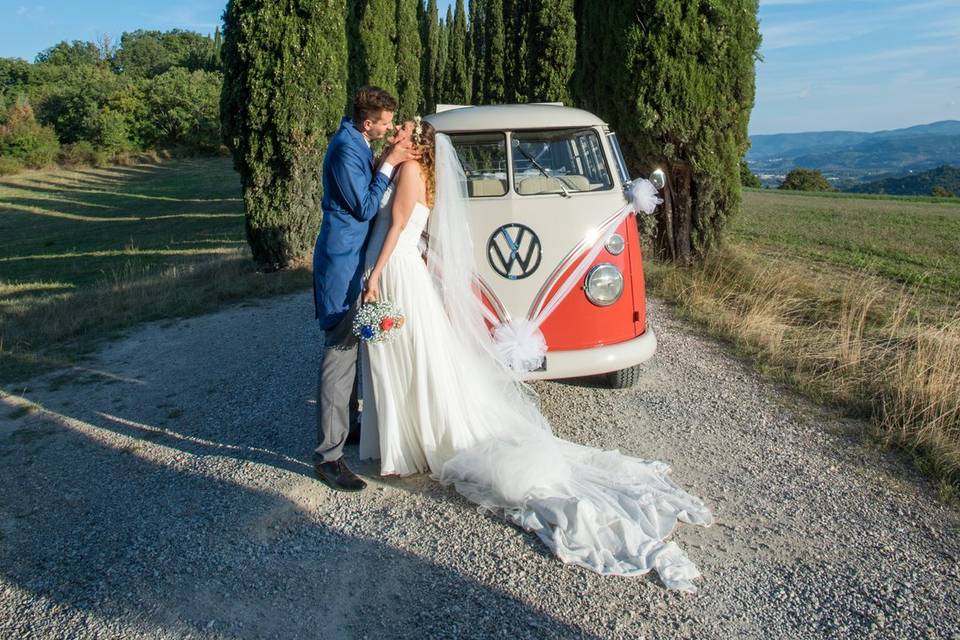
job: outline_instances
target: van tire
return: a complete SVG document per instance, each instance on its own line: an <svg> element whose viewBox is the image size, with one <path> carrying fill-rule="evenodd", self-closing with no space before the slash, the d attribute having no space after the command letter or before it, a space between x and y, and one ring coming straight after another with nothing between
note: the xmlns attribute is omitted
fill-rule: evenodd
<svg viewBox="0 0 960 640"><path fill-rule="evenodd" d="M640 365L636 365L631 367L609 373L607 376L608 385L614 389L626 389L634 387L639 381L640 375Z"/></svg>

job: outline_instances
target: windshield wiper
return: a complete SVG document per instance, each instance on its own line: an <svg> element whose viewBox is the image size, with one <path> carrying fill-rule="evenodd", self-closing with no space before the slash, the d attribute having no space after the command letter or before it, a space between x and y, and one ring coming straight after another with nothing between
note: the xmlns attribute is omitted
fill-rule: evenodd
<svg viewBox="0 0 960 640"><path fill-rule="evenodd" d="M517 150L537 168L543 176L556 181L561 190L564 197L568 198L572 197L571 195L564 186L561 180L550 175L547 169L543 167L543 166L521 147L518 141L516 146Z"/></svg>

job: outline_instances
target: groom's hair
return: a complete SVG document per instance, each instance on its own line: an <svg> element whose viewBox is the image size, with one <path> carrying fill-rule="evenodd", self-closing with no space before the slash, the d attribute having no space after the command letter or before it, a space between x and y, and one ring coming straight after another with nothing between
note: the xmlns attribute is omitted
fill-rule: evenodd
<svg viewBox="0 0 960 640"><path fill-rule="evenodd" d="M353 112L354 122L358 125L366 119L377 120L382 111L397 111L397 100L383 89L375 86L363 86L356 92L353 102Z"/></svg>

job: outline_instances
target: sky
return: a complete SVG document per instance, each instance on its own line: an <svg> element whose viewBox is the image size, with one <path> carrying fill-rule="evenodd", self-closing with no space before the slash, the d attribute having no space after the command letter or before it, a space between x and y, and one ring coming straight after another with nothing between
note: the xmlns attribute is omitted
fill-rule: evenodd
<svg viewBox="0 0 960 640"><path fill-rule="evenodd" d="M750 127L751 134L844 129L866 131L897 128L947 119L960 119L960 0L761 0L762 61L757 66L757 97ZM31 61L39 51L61 40L94 40L102 33L117 37L126 30L183 28L212 34L224 9L225 0L172 0L163 4L153 0L0 0L0 57L21 57ZM441 15L452 0L439 0Z"/></svg>

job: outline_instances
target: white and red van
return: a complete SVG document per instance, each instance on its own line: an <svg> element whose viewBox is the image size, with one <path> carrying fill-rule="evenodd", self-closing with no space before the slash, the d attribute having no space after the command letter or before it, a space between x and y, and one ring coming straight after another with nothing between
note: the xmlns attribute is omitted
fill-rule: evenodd
<svg viewBox="0 0 960 640"><path fill-rule="evenodd" d="M627 194L631 184L615 133L599 118L586 111L555 104L530 104L468 107L442 106L425 120L451 138L468 179L471 226L479 284L486 304L500 322L536 318L552 300L552 309L539 326L548 348L541 367L526 374L527 379L552 379L603 375L610 386L621 388L635 384L639 365L655 354L657 340L646 318L644 278L637 219ZM579 271L581 275L566 295L555 300L558 290ZM656 189L664 187L664 174L658 170L650 179ZM581 265L584 259L592 257L591 264ZM593 245L605 238L602 248Z"/></svg>

